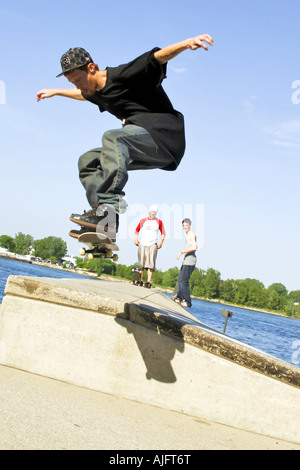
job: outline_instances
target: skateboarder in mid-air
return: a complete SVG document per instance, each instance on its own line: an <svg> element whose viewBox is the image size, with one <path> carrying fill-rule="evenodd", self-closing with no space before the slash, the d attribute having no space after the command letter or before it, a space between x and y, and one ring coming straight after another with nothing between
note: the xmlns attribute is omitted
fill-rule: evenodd
<svg viewBox="0 0 300 470"><path fill-rule="evenodd" d="M86 231L103 232L104 225L111 235L118 230L118 215L126 210L125 194L123 190L128 178L128 170L161 169L171 171L175 170L183 157L185 148L184 119L182 114L174 109L161 84L166 75L167 62L187 49L195 50L201 48L208 50L208 45L213 45L213 39L207 34L203 34L161 49L154 48L126 64L101 70L93 61L89 53L81 48L69 49L61 58L62 71L58 76L64 75L76 88L72 89L43 89L37 93L37 101L57 95L90 102L98 106L101 112L108 111L122 121L123 125L120 129L105 132L102 139L102 147L90 150L79 158L79 177L85 189L88 201L92 209L81 214L72 214L70 219L80 226L80 230L69 232L75 238Z"/></svg>

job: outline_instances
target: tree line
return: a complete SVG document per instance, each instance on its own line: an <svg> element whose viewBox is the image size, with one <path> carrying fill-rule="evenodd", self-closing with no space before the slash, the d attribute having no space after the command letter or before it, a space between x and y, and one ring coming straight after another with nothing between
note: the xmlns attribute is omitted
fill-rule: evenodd
<svg viewBox="0 0 300 470"><path fill-rule="evenodd" d="M300 318L300 290L288 292L287 288L282 283L273 283L267 288L258 280L249 278L241 280L228 279L222 280L220 272L212 268L206 270L195 267L190 279L190 287L192 296L210 300L221 301L227 303L262 310L272 311ZM0 246L6 248L11 252L23 255L31 254L44 260L53 259L60 260L67 254L67 244L63 239L52 236L39 240L34 240L32 236L20 232L13 237L6 235L0 235ZM128 266L113 262L109 259L99 259L89 260L85 258L77 258L77 267L94 271L99 275L106 274L131 281L133 265ZM175 288L179 273L179 267L172 267L166 271L156 270L153 275L152 285L171 290Z"/></svg>
<svg viewBox="0 0 300 470"><path fill-rule="evenodd" d="M13 237L6 235L0 235L0 246L7 249L10 252L22 255L32 255L40 258L44 260L54 259L58 260L64 257L67 252L67 243L62 239L54 236L50 236L36 241L31 235L20 232Z"/></svg>

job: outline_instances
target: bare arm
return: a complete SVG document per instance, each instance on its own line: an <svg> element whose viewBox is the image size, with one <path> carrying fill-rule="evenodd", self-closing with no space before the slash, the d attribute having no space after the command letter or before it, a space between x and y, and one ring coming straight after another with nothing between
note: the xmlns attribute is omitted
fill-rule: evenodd
<svg viewBox="0 0 300 470"><path fill-rule="evenodd" d="M157 247L159 250L162 246L165 239L165 235L161 235L161 239L157 246Z"/></svg>
<svg viewBox="0 0 300 470"><path fill-rule="evenodd" d="M196 235L194 232L190 231L188 236L188 240L191 245L191 249L187 250L182 250L177 256L178 261L183 253L185 256L186 254L189 253L196 251L198 247L197 246L197 240Z"/></svg>
<svg viewBox="0 0 300 470"><path fill-rule="evenodd" d="M82 94L80 90L75 88L73 89L43 89L37 93L37 101L39 101L42 99L49 98L55 96L61 96L70 98L83 101L86 101Z"/></svg>
<svg viewBox="0 0 300 470"><path fill-rule="evenodd" d="M208 50L207 44L213 46L214 42L210 35L204 34L205 35L200 35L193 38L190 38L183 41L164 48L154 53L155 58L161 63L163 64L167 62L175 57L182 52L188 49L195 50L201 48Z"/></svg>

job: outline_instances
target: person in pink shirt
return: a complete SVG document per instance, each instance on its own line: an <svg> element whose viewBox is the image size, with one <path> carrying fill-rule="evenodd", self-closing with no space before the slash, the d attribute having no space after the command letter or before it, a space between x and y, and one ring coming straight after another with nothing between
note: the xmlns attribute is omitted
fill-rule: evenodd
<svg viewBox="0 0 300 470"><path fill-rule="evenodd" d="M138 256L139 262L142 266L140 282L140 285L143 285L143 277L145 268L147 271L147 281L143 287L151 288L151 283L156 264L157 250L162 247L165 237L165 229L162 221L156 217L157 213L157 206L153 205L149 209L149 217L141 219L135 231L135 243L138 247ZM160 240L158 243L159 234L160 232Z"/></svg>

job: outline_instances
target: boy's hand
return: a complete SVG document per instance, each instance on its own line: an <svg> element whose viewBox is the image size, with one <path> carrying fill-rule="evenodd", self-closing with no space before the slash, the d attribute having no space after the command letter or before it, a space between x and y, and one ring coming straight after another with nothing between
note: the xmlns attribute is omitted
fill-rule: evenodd
<svg viewBox="0 0 300 470"><path fill-rule="evenodd" d="M214 42L212 38L209 34L203 34L205 35L200 35L195 37L190 40L190 44L189 47L191 50L195 50L202 47L203 48L206 50L208 50L206 43L212 46L214 45Z"/></svg>

